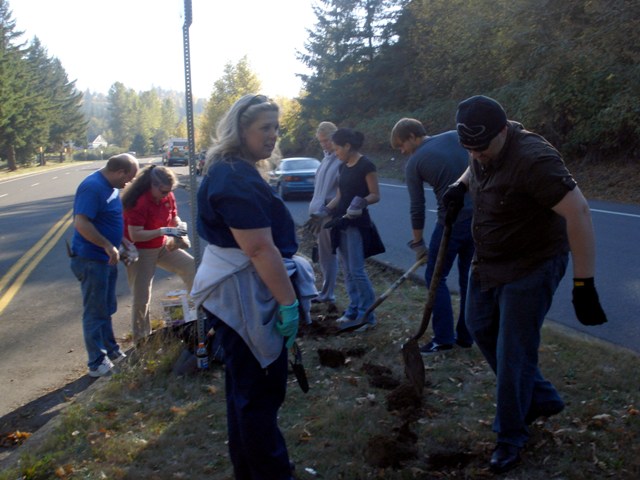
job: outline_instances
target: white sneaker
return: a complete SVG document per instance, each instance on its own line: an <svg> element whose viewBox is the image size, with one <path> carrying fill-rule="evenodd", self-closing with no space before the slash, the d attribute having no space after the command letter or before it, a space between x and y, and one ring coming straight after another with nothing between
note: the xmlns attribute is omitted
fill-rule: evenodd
<svg viewBox="0 0 640 480"><path fill-rule="evenodd" d="M118 350L109 355L109 359L113 362L117 362L127 357L127 355L120 349L118 349Z"/></svg>
<svg viewBox="0 0 640 480"><path fill-rule="evenodd" d="M346 315L343 315L335 321L339 324L347 322L352 322L354 319Z"/></svg>
<svg viewBox="0 0 640 480"><path fill-rule="evenodd" d="M376 324L374 323L365 323L360 327L353 331L356 333L362 333L375 328Z"/></svg>
<svg viewBox="0 0 640 480"><path fill-rule="evenodd" d="M114 365L106 355L101 364L95 369L89 369L89 376L95 378L104 376L110 374L112 369Z"/></svg>

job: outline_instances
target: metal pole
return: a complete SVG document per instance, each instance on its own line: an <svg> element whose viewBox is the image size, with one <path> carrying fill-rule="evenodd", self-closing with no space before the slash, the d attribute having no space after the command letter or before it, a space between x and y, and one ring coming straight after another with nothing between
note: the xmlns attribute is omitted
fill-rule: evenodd
<svg viewBox="0 0 640 480"><path fill-rule="evenodd" d="M198 185L196 171L197 161L195 155L194 124L193 113L193 105L191 75L190 52L189 29L192 22L192 0L185 0L185 19L183 27L184 60L185 78L185 98L187 127L188 145L190 198L192 229L192 234L191 241L196 267L200 264L201 257L199 237L196 230L197 210L197 204L196 197Z"/></svg>
<svg viewBox="0 0 640 480"><path fill-rule="evenodd" d="M183 27L184 60L185 78L185 97L188 141L189 175L192 232L191 241L196 267L198 267L201 261L200 244L196 226L197 222L197 185L194 131L193 106L191 79L189 28L192 22L192 0L185 0L185 19ZM196 350L197 365L199 370L208 370L208 353L206 347L205 317L199 309L196 322L198 344Z"/></svg>

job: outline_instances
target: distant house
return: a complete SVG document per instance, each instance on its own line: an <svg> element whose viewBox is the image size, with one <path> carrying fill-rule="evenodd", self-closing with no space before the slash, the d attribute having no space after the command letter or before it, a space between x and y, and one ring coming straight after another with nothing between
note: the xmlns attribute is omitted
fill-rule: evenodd
<svg viewBox="0 0 640 480"><path fill-rule="evenodd" d="M89 144L89 148L92 149L105 148L108 146L108 142L101 136L103 135L99 135Z"/></svg>

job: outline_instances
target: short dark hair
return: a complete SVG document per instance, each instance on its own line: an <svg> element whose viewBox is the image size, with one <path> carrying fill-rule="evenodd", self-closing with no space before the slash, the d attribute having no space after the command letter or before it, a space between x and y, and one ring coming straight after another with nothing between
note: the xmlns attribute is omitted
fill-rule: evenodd
<svg viewBox="0 0 640 480"><path fill-rule="evenodd" d="M125 154L112 155L107 161L106 165L106 169L111 172L115 172L124 169L125 173L129 173L135 164L135 158L129 154Z"/></svg>
<svg viewBox="0 0 640 480"><path fill-rule="evenodd" d="M393 148L397 148L400 146L396 143L407 141L412 135L416 137L423 137L427 135L427 132L424 126L419 120L412 118L402 118L396 123L391 132L390 143Z"/></svg>
<svg viewBox="0 0 640 480"><path fill-rule="evenodd" d="M352 150L359 150L362 146L364 142L364 134L358 131L347 128L340 128L334 132L332 136L332 140L336 145L343 146L350 143Z"/></svg>

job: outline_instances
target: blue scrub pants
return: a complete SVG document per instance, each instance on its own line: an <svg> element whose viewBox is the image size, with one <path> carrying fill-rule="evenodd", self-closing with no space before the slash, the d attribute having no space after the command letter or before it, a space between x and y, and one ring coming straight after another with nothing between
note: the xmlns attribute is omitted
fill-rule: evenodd
<svg viewBox="0 0 640 480"><path fill-rule="evenodd" d="M233 465L235 480L291 480L291 468L284 438L277 424L277 413L285 398L288 371L287 358L287 351L284 347L279 357L266 368L262 368L240 336L222 321L218 321L215 327L216 335L219 335L224 351L225 377L227 408L227 419L230 457Z"/></svg>
<svg viewBox="0 0 640 480"><path fill-rule="evenodd" d="M545 317L551 305L554 293L565 272L569 255L565 253L549 259L528 275L515 281L482 291L477 277L472 273L468 291L466 320L469 331L497 377L497 410L493 425L498 442L523 447L529 437L529 431L525 423L525 416L533 405L542 405L546 403L562 403L560 396L551 383L544 379L538 367L538 351L540 343L540 332Z"/></svg>

